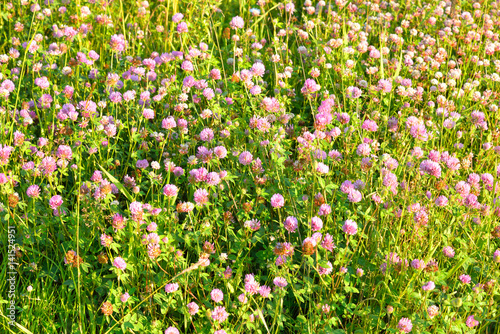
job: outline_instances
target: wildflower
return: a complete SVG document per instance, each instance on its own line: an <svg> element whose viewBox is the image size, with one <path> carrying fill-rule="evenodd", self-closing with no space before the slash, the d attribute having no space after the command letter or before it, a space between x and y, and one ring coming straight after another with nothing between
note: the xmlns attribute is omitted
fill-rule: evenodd
<svg viewBox="0 0 500 334"><path fill-rule="evenodd" d="M253 95L259 95L262 91L261 87L259 85L255 85L250 89L250 93Z"/></svg>
<svg viewBox="0 0 500 334"><path fill-rule="evenodd" d="M222 78L221 73L219 69L213 69L211 70L209 75L211 79L216 80L220 80Z"/></svg>
<svg viewBox="0 0 500 334"><path fill-rule="evenodd" d="M321 216L326 216L330 214L331 213L331 209L330 205L326 204L322 204L319 209L318 211L318 215Z"/></svg>
<svg viewBox="0 0 500 334"><path fill-rule="evenodd" d="M103 233L100 238L101 241L101 245L105 247L110 247L111 243L112 243L113 239L112 237L107 235Z"/></svg>
<svg viewBox="0 0 500 334"><path fill-rule="evenodd" d="M346 233L348 235L354 235L357 233L357 229L358 227L356 223L354 221L350 220L346 220L343 225L342 228L345 234Z"/></svg>
<svg viewBox="0 0 500 334"><path fill-rule="evenodd" d="M170 284L166 284L165 288L165 292L168 293L172 293L178 290L179 289L179 285L176 283L168 283Z"/></svg>
<svg viewBox="0 0 500 334"><path fill-rule="evenodd" d="M228 265L226 269L223 273L224 278L227 279L231 278L233 273L232 269L231 269ZM220 258L221 262L225 262L226 261L221 259ZM226 256L227 258L227 255Z"/></svg>
<svg viewBox="0 0 500 334"><path fill-rule="evenodd" d="M318 266L318 271L320 275L329 275L333 270L333 266L331 262L329 261L328 260L327 265L325 268L320 266Z"/></svg>
<svg viewBox="0 0 500 334"><path fill-rule="evenodd" d="M203 91L203 96L208 100L210 100L214 98L215 97L215 93L214 93L213 89L209 88L205 88Z"/></svg>
<svg viewBox="0 0 500 334"><path fill-rule="evenodd" d="M402 332L406 333L410 333L412 329L413 326L411 320L407 318L401 318L398 323L397 328Z"/></svg>
<svg viewBox="0 0 500 334"><path fill-rule="evenodd" d="M444 196L439 196L435 201L436 206L441 207L443 207L447 205L448 203L448 199Z"/></svg>
<svg viewBox="0 0 500 334"><path fill-rule="evenodd" d="M49 203L50 208L55 210L59 208L62 205L63 201L61 196L60 195L56 195L50 198Z"/></svg>
<svg viewBox="0 0 500 334"><path fill-rule="evenodd" d="M243 165L249 165L252 161L253 157L251 153L247 151L243 151L239 156L239 162Z"/></svg>
<svg viewBox="0 0 500 334"><path fill-rule="evenodd" d="M271 198L271 204L273 208L280 208L284 206L285 202L283 197L281 194L277 193L278 194L274 194Z"/></svg>
<svg viewBox="0 0 500 334"><path fill-rule="evenodd" d="M155 114L154 110L147 108L145 108L142 113L144 118L147 119L154 119L155 115Z"/></svg>
<svg viewBox="0 0 500 334"><path fill-rule="evenodd" d="M434 260L430 260L425 266L425 271L428 272L434 272L438 271L438 263Z"/></svg>
<svg viewBox="0 0 500 334"><path fill-rule="evenodd" d="M209 199L208 196L209 195L207 190L201 188L197 190L196 190L194 194L194 200L197 205L201 206L207 204Z"/></svg>
<svg viewBox="0 0 500 334"><path fill-rule="evenodd" d="M323 226L323 222L319 217L315 216L316 217L311 218L311 223L310 223L312 232L313 231L320 231Z"/></svg>
<svg viewBox="0 0 500 334"><path fill-rule="evenodd" d="M247 281L247 279L245 279L245 290L248 294L253 295L257 293L260 287L260 284L252 278Z"/></svg>
<svg viewBox="0 0 500 334"><path fill-rule="evenodd" d="M480 324L479 323L478 321L474 319L474 315L471 315L467 317L466 322L467 327L471 328L476 326Z"/></svg>
<svg viewBox="0 0 500 334"><path fill-rule="evenodd" d="M284 224L285 229L289 232L293 232L297 229L298 225L298 222L296 218L292 216L290 216L285 219Z"/></svg>
<svg viewBox="0 0 500 334"><path fill-rule="evenodd" d="M451 246L447 246L443 248L443 254L448 257L451 258L453 258L455 254L455 253L454 249Z"/></svg>
<svg viewBox="0 0 500 334"><path fill-rule="evenodd" d="M233 17L230 23L231 28L235 30L239 29L243 29L244 25L244 21L241 17L237 16L236 16L234 17Z"/></svg>
<svg viewBox="0 0 500 334"><path fill-rule="evenodd" d="M168 130L176 127L176 123L174 118L171 116L168 117L162 120L162 128Z"/></svg>
<svg viewBox="0 0 500 334"><path fill-rule="evenodd" d="M120 296L120 299L122 303L126 303L127 301L130 297L129 293L127 292L126 292Z"/></svg>
<svg viewBox="0 0 500 334"><path fill-rule="evenodd" d="M178 33L186 33L188 32L188 28L187 23L183 21L184 22L180 22L177 26L176 29Z"/></svg>
<svg viewBox="0 0 500 334"><path fill-rule="evenodd" d="M47 77L43 76L45 77L36 78L34 82L36 86L40 87L41 89L45 89L49 88L50 83L47 78Z"/></svg>
<svg viewBox="0 0 500 334"><path fill-rule="evenodd" d="M471 277L468 275L467 275L464 274L459 276L459 280L464 284L469 284L471 281Z"/></svg>
<svg viewBox="0 0 500 334"><path fill-rule="evenodd" d="M320 174L327 174L329 171L329 167L323 163L319 162L318 164L317 162L316 171Z"/></svg>
<svg viewBox="0 0 500 334"><path fill-rule="evenodd" d="M421 173L430 174L428 175L434 176L437 178L441 178L441 168L439 164L438 163L431 160L424 160L420 165L420 169Z"/></svg>
<svg viewBox="0 0 500 334"><path fill-rule="evenodd" d="M427 141L429 137L426 128L424 124L418 123L419 124L412 125L410 129L410 133L412 136L414 138L421 141Z"/></svg>
<svg viewBox="0 0 500 334"><path fill-rule="evenodd" d="M361 128L367 131L374 132L375 132L378 130L378 126L376 122L372 120L368 119L364 121L361 127L363 127Z"/></svg>
<svg viewBox="0 0 500 334"><path fill-rule="evenodd" d="M165 330L164 334L180 334L179 330L177 328L173 327L170 327Z"/></svg>
<svg viewBox="0 0 500 334"><path fill-rule="evenodd" d="M214 244L207 241L205 241L203 247L203 251L206 253L210 254L214 254L215 252L215 246Z"/></svg>
<svg viewBox="0 0 500 334"><path fill-rule="evenodd" d="M211 316L214 320L219 322L223 322L227 319L229 315L226 311L225 307L221 306L216 306L218 307L215 307L211 314Z"/></svg>
<svg viewBox="0 0 500 334"><path fill-rule="evenodd" d="M10 156L10 155L14 150L14 148L10 146L0 144L0 165L5 165L8 163Z"/></svg>
<svg viewBox="0 0 500 334"><path fill-rule="evenodd" d="M187 304L189 314L192 316L196 314L199 310L199 306L194 302L191 302Z"/></svg>
<svg viewBox="0 0 500 334"><path fill-rule="evenodd" d="M390 93L392 89L392 85L391 81L383 79L380 79L378 83L378 90L383 92L386 93Z"/></svg>
<svg viewBox="0 0 500 334"><path fill-rule="evenodd" d="M362 94L362 90L357 87L349 86L347 89L346 94L348 98L353 99L359 98Z"/></svg>
<svg viewBox="0 0 500 334"><path fill-rule="evenodd" d="M113 262L113 264L117 269L121 270L125 270L127 265L123 258L119 257L116 257Z"/></svg>
<svg viewBox="0 0 500 334"><path fill-rule="evenodd" d="M187 72L192 72L194 69L193 65L191 61L186 60L184 61L183 61L181 65L181 69Z"/></svg>
<svg viewBox="0 0 500 334"><path fill-rule="evenodd" d="M108 316L112 314L113 312L113 306L110 302L106 301L106 303L105 301L101 307L101 311L104 315Z"/></svg>
<svg viewBox="0 0 500 334"><path fill-rule="evenodd" d="M39 166L39 168L43 173L44 175L48 176L52 174L57 168L56 160L52 157L46 157L44 158L43 158Z"/></svg>
<svg viewBox="0 0 500 334"><path fill-rule="evenodd" d="M178 190L177 186L169 184L168 184L164 186L163 190L163 194L169 198L177 196L178 192Z"/></svg>
<svg viewBox="0 0 500 334"><path fill-rule="evenodd" d="M309 237L307 238L305 238L302 243L302 249L304 253L304 255L312 255L315 251L316 245L317 247L317 242L315 238Z"/></svg>
<svg viewBox="0 0 500 334"><path fill-rule="evenodd" d="M110 44L111 50L117 52L121 52L125 50L127 43L123 35L119 34L121 35L112 35L111 37Z"/></svg>
<svg viewBox="0 0 500 334"><path fill-rule="evenodd" d="M278 287L279 288L283 288L287 286L288 284L288 283L285 278L281 277L276 277L273 281L274 285Z"/></svg>
<svg viewBox="0 0 500 334"><path fill-rule="evenodd" d="M265 67L263 63L257 62L255 63L254 63L251 69L253 75L256 76L262 77L264 75L265 71Z"/></svg>
<svg viewBox="0 0 500 334"><path fill-rule="evenodd" d="M148 163L147 159L143 159L145 160L138 160L136 164L136 167L140 169L147 168L149 165L149 161Z"/></svg>
<svg viewBox="0 0 500 334"><path fill-rule="evenodd" d="M431 319L436 316L439 312L439 307L435 305L432 305L428 307L427 312L429 316Z"/></svg>
<svg viewBox="0 0 500 334"><path fill-rule="evenodd" d="M321 87L319 84L318 85L314 79L307 79L304 84L304 85L301 90L302 94L306 95L310 95L313 94L321 89Z"/></svg>
<svg viewBox="0 0 500 334"><path fill-rule="evenodd" d="M435 287L435 286L434 282L430 281L426 283L422 286L422 289L425 291L430 291L434 289Z"/></svg>
<svg viewBox="0 0 500 334"><path fill-rule="evenodd" d="M261 286L260 285L259 291L258 291L260 295L264 298L268 298L271 291L271 288L265 285Z"/></svg>
<svg viewBox="0 0 500 334"><path fill-rule="evenodd" d="M31 198L35 198L39 197L40 193L40 187L37 185L33 185L29 186L26 192L27 196Z"/></svg>
<svg viewBox="0 0 500 334"><path fill-rule="evenodd" d="M336 247L333 241L333 237L329 234L327 233L323 239L322 244L321 242L321 247L331 252L332 252L335 247Z"/></svg>
<svg viewBox="0 0 500 334"><path fill-rule="evenodd" d="M210 294L213 301L217 303L221 302L223 299L223 292L219 289L213 289Z"/></svg>
<svg viewBox="0 0 500 334"><path fill-rule="evenodd" d="M254 231L257 231L260 227L261 225L259 220L255 219L251 220L249 220L244 223L244 225L245 227L250 229Z"/></svg>
<svg viewBox="0 0 500 334"><path fill-rule="evenodd" d="M245 294L243 293L238 296L238 300L243 304L245 304L248 300Z"/></svg>
<svg viewBox="0 0 500 334"><path fill-rule="evenodd" d="M183 19L184 15L181 13L177 13L172 16L172 20L174 23L178 23L179 22Z"/></svg>
<svg viewBox="0 0 500 334"><path fill-rule="evenodd" d="M353 190L348 193L348 200L353 203L356 203L361 201L362 199L362 193L357 190Z"/></svg>
<svg viewBox="0 0 500 334"><path fill-rule="evenodd" d="M363 156L365 157L369 155L371 151L371 148L369 144L364 143L359 145L358 146L356 150L356 154L359 156Z"/></svg>
<svg viewBox="0 0 500 334"><path fill-rule="evenodd" d="M493 255L493 258L494 262L499 263L500 263L500 249L499 249L495 250L495 251Z"/></svg>

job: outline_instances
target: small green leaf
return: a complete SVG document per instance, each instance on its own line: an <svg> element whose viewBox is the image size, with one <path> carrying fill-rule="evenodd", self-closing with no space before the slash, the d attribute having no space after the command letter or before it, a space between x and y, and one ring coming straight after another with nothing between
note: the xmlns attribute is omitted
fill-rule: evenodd
<svg viewBox="0 0 500 334"><path fill-rule="evenodd" d="M99 164L98 164L104 174L110 179L124 195L128 200L132 202L133 200L132 196L131 196L122 184L114 177L109 173Z"/></svg>
<svg viewBox="0 0 500 334"><path fill-rule="evenodd" d="M318 181L322 190L323 189L325 188L325 182L322 178L318 177Z"/></svg>
<svg viewBox="0 0 500 334"><path fill-rule="evenodd" d="M299 315L297 318L298 321L303 323L307 323L307 319L302 315Z"/></svg>

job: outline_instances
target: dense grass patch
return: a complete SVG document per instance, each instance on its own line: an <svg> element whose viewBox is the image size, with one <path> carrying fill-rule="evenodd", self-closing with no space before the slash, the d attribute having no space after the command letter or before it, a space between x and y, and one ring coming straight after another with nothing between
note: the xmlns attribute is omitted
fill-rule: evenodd
<svg viewBox="0 0 500 334"><path fill-rule="evenodd" d="M3 264L0 270L1 333L410 333L500 333L500 217L500 115L498 108L500 81L500 1L296 1L214 1L48 0L41 2L18 0L0 3L0 252Z"/></svg>

